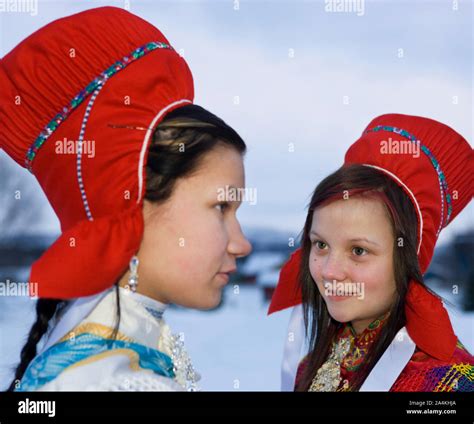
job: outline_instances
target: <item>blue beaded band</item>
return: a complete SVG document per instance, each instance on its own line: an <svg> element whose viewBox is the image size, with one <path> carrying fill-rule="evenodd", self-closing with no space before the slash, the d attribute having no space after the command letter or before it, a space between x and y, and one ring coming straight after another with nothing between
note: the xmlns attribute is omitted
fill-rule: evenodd
<svg viewBox="0 0 474 424"><path fill-rule="evenodd" d="M85 190L83 181L82 172L82 157L84 136L86 127L91 110L97 96L104 85L102 82L93 93L87 105L82 123L78 140L78 148L76 162L77 174L79 187L84 207L88 220L92 221L93 219L90 209Z"/></svg>
<svg viewBox="0 0 474 424"><path fill-rule="evenodd" d="M157 49L167 49L174 50L168 44L160 42L150 42L136 49L129 55L116 62L97 77L74 97L67 106L66 106L46 125L37 138L27 151L25 165L28 170L32 173L32 163L38 151L45 142L51 135L82 102L101 85L111 77L134 61L142 57L148 53Z"/></svg>
<svg viewBox="0 0 474 424"><path fill-rule="evenodd" d="M431 151L420 142L421 149L430 160L438 176L441 195L441 220L437 233L438 236L442 228L448 225L452 212L452 203L447 181L439 163ZM419 139L405 130L391 126L379 125L371 129L365 131L365 133L383 131L392 132L403 136L413 142L418 143ZM446 220L444 220L444 200L446 200L447 208L447 213Z"/></svg>

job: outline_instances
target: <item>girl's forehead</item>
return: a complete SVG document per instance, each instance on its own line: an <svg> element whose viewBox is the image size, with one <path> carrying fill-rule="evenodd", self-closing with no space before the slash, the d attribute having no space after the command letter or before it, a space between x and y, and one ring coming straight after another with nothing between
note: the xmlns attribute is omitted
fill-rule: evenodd
<svg viewBox="0 0 474 424"><path fill-rule="evenodd" d="M392 235L392 230L390 218L385 206L381 200L372 198L355 197L348 199L335 201L317 208L314 210L311 230L317 232L322 235L340 238L369 237L384 237Z"/></svg>
<svg viewBox="0 0 474 424"><path fill-rule="evenodd" d="M242 156L238 152L231 149L222 149L219 153L215 152L211 152L207 153L195 171L189 176L179 179L175 184L172 197L175 199L180 198L199 198L203 196L210 197L217 197L220 191L233 188L237 189L245 187L245 176Z"/></svg>
<svg viewBox="0 0 474 424"><path fill-rule="evenodd" d="M217 148L212 151L207 153L203 158L198 168L191 178L196 178L197 182L206 180L207 181L222 186L229 185L242 186L245 176L243 161L241 154L234 149L226 148Z"/></svg>

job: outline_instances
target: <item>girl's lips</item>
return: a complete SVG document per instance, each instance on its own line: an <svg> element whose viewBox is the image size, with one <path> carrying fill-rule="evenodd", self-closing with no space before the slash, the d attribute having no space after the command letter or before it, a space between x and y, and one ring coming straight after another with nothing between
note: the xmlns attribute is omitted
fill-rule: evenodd
<svg viewBox="0 0 474 424"><path fill-rule="evenodd" d="M222 273L217 273L217 277L219 277L221 281L225 284L227 284L228 283L230 278L229 273L224 273L220 272Z"/></svg>
<svg viewBox="0 0 474 424"><path fill-rule="evenodd" d="M226 274L230 274L228 275L235 273L237 270L237 268L234 268L220 272L218 273Z"/></svg>
<svg viewBox="0 0 474 424"><path fill-rule="evenodd" d="M230 278L230 274L234 273L238 270L235 268L233 268L226 271L220 272L219 272L216 274L223 283L226 284L228 283Z"/></svg>
<svg viewBox="0 0 474 424"><path fill-rule="evenodd" d="M354 296L340 296L334 295L332 296L326 296L326 298L331 300L332 301L342 301L350 298Z"/></svg>

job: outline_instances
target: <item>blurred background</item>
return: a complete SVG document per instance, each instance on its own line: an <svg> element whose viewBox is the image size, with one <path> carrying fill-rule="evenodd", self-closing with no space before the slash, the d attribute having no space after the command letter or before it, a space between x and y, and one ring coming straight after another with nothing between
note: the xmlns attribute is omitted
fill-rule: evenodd
<svg viewBox="0 0 474 424"><path fill-rule="evenodd" d="M390 1L341 1L332 3L328 1L208 1L41 1L18 2L18 11L0 10L0 56L5 55L24 38L52 20L90 8L108 5L123 7L153 23L185 58L194 74L196 95L195 102L220 116L238 131L247 143L246 185L257 192L257 202L243 204L238 213L244 232L253 244L253 253L239 263L239 271L227 287L220 308L206 312L171 307L166 313L167 321L175 332L182 332L195 367L202 375L201 387L207 390L279 390L282 352L290 311L285 311L266 317L268 305L281 266L297 246L311 192L319 181L342 164L344 153L374 116L394 112L431 117L450 125L471 142L473 134L473 9L471 1L432 0ZM59 235L59 223L34 177L0 152L0 282L28 280L30 266ZM441 234L433 260L425 277L428 284L449 302L448 308L456 333L472 354L474 348L474 207L472 203ZM34 301L24 296L0 296L0 391L8 385L21 348L34 318ZM337 12L336 3L343 5Z"/></svg>

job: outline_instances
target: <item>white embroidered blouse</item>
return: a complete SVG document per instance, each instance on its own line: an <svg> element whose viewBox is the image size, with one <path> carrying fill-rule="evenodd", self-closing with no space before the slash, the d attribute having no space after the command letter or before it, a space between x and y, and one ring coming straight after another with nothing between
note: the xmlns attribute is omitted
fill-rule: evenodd
<svg viewBox="0 0 474 424"><path fill-rule="evenodd" d="M162 317L167 305L150 298L119 287L120 305L120 324L115 338L112 337L117 317L116 287L97 295L78 299L67 306L52 323L52 327L41 350L29 366L17 390L60 391L169 391L198 390L196 383L200 377L195 371L179 337L171 334L170 329ZM108 342L112 343L112 348L105 348Z"/></svg>

